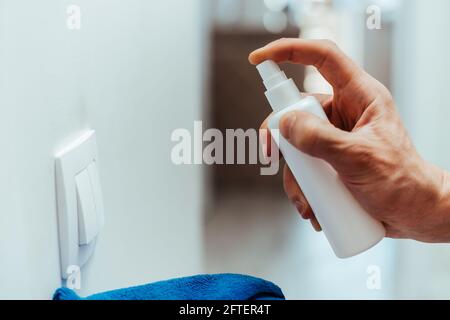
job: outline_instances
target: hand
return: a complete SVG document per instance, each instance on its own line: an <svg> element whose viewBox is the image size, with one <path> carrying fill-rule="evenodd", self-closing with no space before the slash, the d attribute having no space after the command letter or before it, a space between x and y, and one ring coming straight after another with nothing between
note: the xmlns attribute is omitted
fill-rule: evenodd
<svg viewBox="0 0 450 320"><path fill-rule="evenodd" d="M253 52L248 59L254 65L270 59L276 62L288 62L315 66L333 87L334 96L317 96L321 102L331 123L304 112L291 112L283 117L280 124L281 134L292 144L303 152L326 161L332 165L360 204L374 217L385 225L388 238L408 238L426 242L450 242L450 198L448 173L424 161L414 147L402 123L391 94L383 85L362 70L335 45L325 40L281 39ZM316 230L320 232L320 227L315 216L290 170L286 167L284 175L285 190L289 198L297 207L304 218L311 220ZM261 126L267 129L267 121Z"/></svg>

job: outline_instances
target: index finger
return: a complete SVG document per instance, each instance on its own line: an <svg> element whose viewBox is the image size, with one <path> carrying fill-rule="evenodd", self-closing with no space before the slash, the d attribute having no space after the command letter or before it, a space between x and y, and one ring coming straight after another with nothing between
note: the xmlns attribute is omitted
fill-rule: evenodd
<svg viewBox="0 0 450 320"><path fill-rule="evenodd" d="M362 73L362 70L333 43L327 40L284 39L280 39L265 46L251 53L248 60L253 64L258 64L268 60L272 60L278 63L283 62L290 62L315 66L330 84L335 88L340 89L346 86L352 78Z"/></svg>

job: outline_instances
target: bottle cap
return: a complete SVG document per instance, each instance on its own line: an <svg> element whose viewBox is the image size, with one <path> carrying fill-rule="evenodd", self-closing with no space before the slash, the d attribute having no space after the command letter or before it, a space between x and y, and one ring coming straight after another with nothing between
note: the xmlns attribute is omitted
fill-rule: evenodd
<svg viewBox="0 0 450 320"><path fill-rule="evenodd" d="M278 111L283 109L296 103L302 99L301 93L300 92L292 79L288 79L286 75L275 62L271 60L268 60L256 66L264 82L266 89L266 96L270 104L274 111Z"/></svg>
<svg viewBox="0 0 450 320"><path fill-rule="evenodd" d="M271 60L267 60L256 67L260 74L264 82L264 84L267 90L271 90L288 79L285 74L280 68L278 64Z"/></svg>

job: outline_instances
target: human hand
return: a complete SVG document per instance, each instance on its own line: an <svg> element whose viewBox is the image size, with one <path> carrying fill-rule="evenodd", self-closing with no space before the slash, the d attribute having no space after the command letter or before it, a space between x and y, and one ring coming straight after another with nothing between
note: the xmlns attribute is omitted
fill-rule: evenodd
<svg viewBox="0 0 450 320"><path fill-rule="evenodd" d="M426 242L450 242L450 194L448 186L448 173L426 162L417 152L401 120L392 97L388 90L380 83L362 70L335 45L325 40L281 39L253 52L248 59L254 65L270 59L279 62L289 62L315 66L333 87L334 96L315 96L320 100L331 123L322 120L311 114L297 111L289 113L282 118L280 125L280 132L288 141L304 153L324 160L333 166L346 186L368 213L385 225L388 238L408 238ZM321 230L313 212L290 170L286 166L284 174L284 187L289 198L296 206L304 218L310 220L317 231ZM267 120L263 123L262 128L267 128Z"/></svg>

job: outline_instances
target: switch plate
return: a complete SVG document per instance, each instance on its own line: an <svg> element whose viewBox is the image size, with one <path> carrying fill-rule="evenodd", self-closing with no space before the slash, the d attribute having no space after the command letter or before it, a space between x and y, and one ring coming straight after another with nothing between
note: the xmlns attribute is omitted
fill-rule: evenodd
<svg viewBox="0 0 450 320"><path fill-rule="evenodd" d="M93 254L98 236L104 224L104 214L102 194L98 171L98 156L95 131L87 131L74 141L56 153L56 186L58 213L59 236L61 265L61 274L63 279L67 279L69 267L74 266L81 268Z"/></svg>

